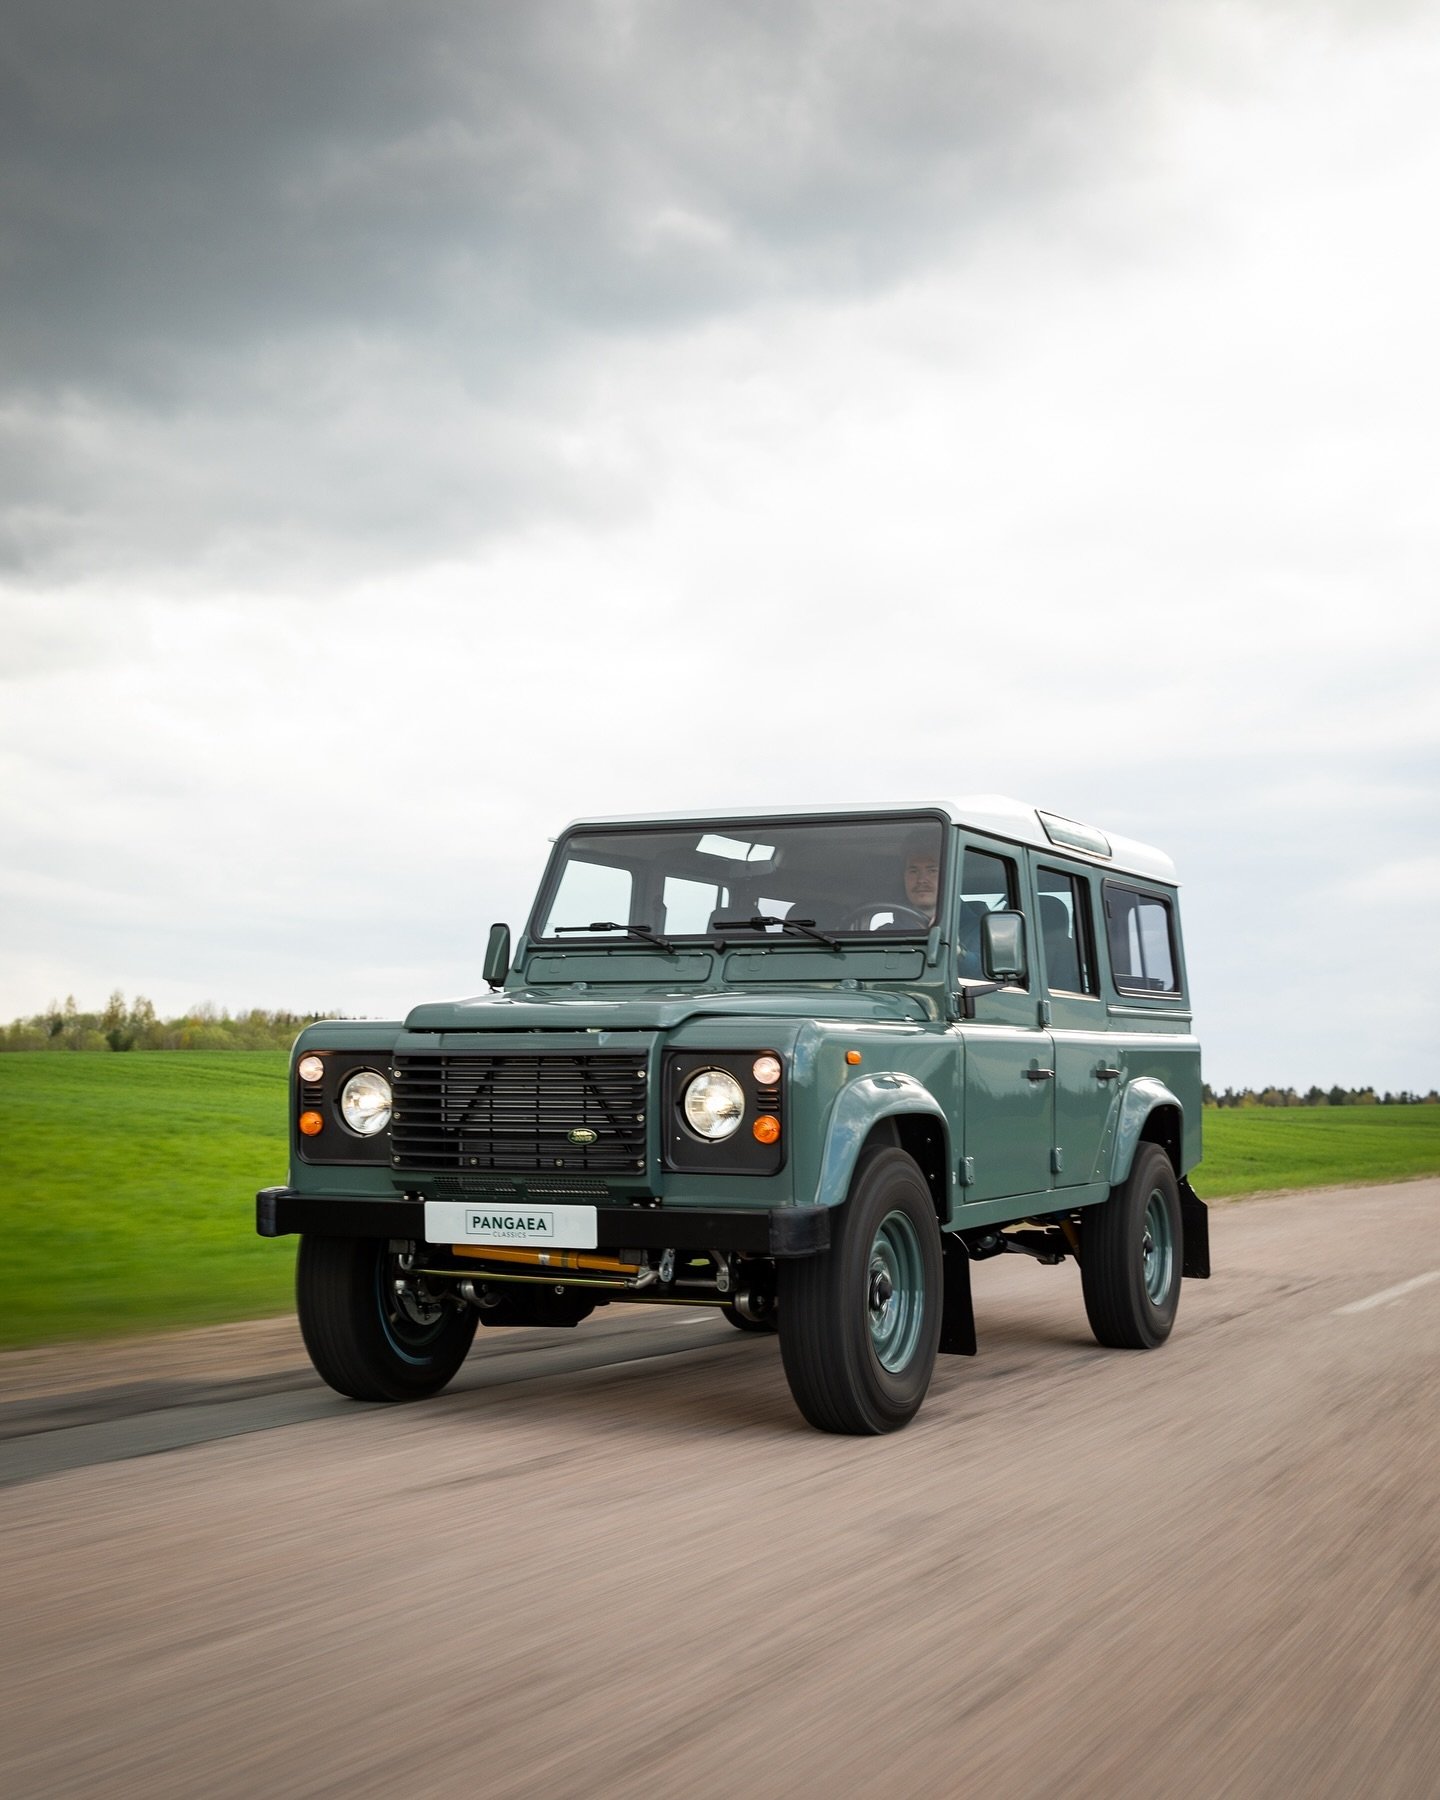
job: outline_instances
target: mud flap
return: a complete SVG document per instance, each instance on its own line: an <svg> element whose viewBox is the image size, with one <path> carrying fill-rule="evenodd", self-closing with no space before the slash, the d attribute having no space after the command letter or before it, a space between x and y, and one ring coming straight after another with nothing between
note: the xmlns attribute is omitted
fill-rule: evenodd
<svg viewBox="0 0 1440 1800"><path fill-rule="evenodd" d="M1209 1278L1211 1273L1208 1231L1208 1208L1196 1195L1188 1179L1182 1177L1179 1186L1182 1217L1183 1251L1182 1276L1192 1278Z"/></svg>
<svg viewBox="0 0 1440 1800"><path fill-rule="evenodd" d="M941 1354L976 1355L977 1345L972 1298L969 1255L958 1237L946 1235L943 1240L944 1289L941 1333L938 1349Z"/></svg>

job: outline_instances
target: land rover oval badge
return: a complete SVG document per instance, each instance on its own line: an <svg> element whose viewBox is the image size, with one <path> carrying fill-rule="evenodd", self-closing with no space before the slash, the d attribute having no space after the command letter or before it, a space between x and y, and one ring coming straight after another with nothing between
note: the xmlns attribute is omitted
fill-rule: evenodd
<svg viewBox="0 0 1440 1800"><path fill-rule="evenodd" d="M598 1134L594 1129L586 1128L574 1128L567 1133L568 1141L576 1145L591 1145L597 1141Z"/></svg>

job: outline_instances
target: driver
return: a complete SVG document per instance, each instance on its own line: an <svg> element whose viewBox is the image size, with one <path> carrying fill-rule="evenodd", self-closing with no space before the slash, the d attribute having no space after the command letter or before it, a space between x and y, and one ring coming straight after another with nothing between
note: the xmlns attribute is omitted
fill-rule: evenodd
<svg viewBox="0 0 1440 1800"><path fill-rule="evenodd" d="M903 873L904 889L909 906L922 915L927 925L935 922L939 877L939 860L933 848L916 845L906 853Z"/></svg>

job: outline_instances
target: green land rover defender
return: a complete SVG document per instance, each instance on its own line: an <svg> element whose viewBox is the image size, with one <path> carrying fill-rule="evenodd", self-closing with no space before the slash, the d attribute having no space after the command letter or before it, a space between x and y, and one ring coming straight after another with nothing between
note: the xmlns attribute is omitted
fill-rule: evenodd
<svg viewBox="0 0 1440 1800"><path fill-rule="evenodd" d="M1079 1265L1086 1315L1101 1345L1155 1348L1172 1330L1182 1276L1209 1275L1207 1212L1188 1182L1201 1153L1201 1087L1172 862L1158 851L1001 797L949 803L577 821L560 836L512 960L508 926L492 928L481 997L418 1007L401 1023L323 1022L305 1029L294 1047L290 1089L290 1183L257 1196L261 1235L300 1234L296 1297L304 1339L317 1370L338 1392L368 1401L418 1399L443 1388L484 1326L574 1326L601 1304L715 1305L740 1330L778 1331L784 1370L800 1412L823 1431L872 1434L902 1427L922 1404L937 1354L976 1352L969 1263L1006 1252Z"/></svg>

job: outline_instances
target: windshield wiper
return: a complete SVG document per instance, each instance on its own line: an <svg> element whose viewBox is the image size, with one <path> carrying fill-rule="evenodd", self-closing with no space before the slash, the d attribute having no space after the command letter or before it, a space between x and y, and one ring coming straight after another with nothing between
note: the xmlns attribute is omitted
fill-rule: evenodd
<svg viewBox="0 0 1440 1800"><path fill-rule="evenodd" d="M652 932L647 925L635 925L609 921L596 921L589 924L553 928L552 935L619 931L653 944L669 954L677 954L675 946L663 937Z"/></svg>
<svg viewBox="0 0 1440 1800"><path fill-rule="evenodd" d="M747 918L733 919L711 919L712 928L749 928L758 930L778 926L783 931L793 931L837 951L843 948L840 941L817 930L813 919L801 919L758 914Z"/></svg>

